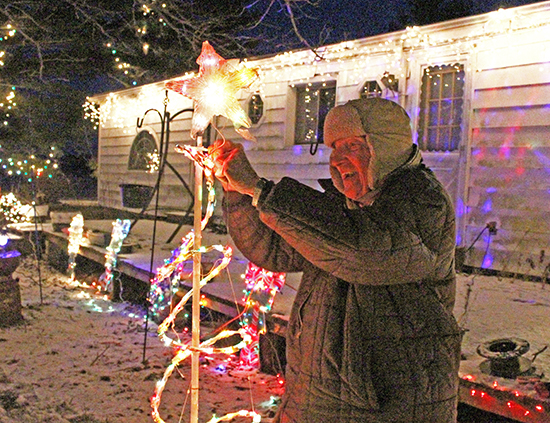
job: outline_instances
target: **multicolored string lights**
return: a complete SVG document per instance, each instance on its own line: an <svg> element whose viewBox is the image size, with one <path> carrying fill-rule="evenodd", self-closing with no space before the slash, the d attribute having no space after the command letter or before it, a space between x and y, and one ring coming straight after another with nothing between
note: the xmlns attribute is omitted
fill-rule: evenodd
<svg viewBox="0 0 550 423"><path fill-rule="evenodd" d="M55 147L51 146L48 153L42 156L39 156L34 154L28 155L14 154L6 158L0 158L0 168L9 176L20 176L27 177L29 183L34 178L40 178L46 176L51 179L58 169L58 164L56 160L57 152Z"/></svg>

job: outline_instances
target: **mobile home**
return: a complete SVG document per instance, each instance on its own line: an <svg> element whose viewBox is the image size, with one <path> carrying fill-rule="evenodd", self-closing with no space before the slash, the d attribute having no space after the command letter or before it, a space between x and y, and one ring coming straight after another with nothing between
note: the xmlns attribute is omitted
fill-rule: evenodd
<svg viewBox="0 0 550 423"><path fill-rule="evenodd" d="M362 96L381 96L401 104L411 117L414 140L420 147L426 164L439 176L454 200L457 214L457 245L465 255L465 265L546 278L550 268L550 1L534 4L326 46L314 50L290 51L272 56L245 60L240 65L258 68L260 78L251 88L240 92L241 106L249 113L256 142L242 140L226 119L218 116L205 142L221 136L242 142L259 175L275 180L288 175L312 186L317 186L317 179L329 177L328 166L329 151L322 145L322 121L331 107ZM97 95L89 101L100 105L98 195L100 205L117 208L140 208L131 199L131 190L150 193L157 180L155 168L160 153L166 157L159 193L160 213L188 212L193 202L193 166L188 159L175 151L176 144L193 144L190 134L193 101L165 89L165 80L122 91Z"/></svg>

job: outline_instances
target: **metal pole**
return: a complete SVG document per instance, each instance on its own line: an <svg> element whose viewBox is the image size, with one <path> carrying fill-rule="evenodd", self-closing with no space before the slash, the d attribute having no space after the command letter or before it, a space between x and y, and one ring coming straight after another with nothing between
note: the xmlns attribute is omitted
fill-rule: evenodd
<svg viewBox="0 0 550 423"><path fill-rule="evenodd" d="M198 348L200 341L200 291L201 269L201 255L200 250L202 239L202 230L201 226L202 210L202 191L203 169L195 162L194 212L194 226L193 281L192 312L192 347ZM199 358L200 354L195 348L191 355L191 400L190 423L198 423L199 389ZM197 146L202 147L202 135L197 136Z"/></svg>
<svg viewBox="0 0 550 423"><path fill-rule="evenodd" d="M41 244L41 240L39 235L38 226L38 221L36 205L37 200L35 180L35 176L38 177L33 173L31 182L33 197L33 204L34 217L35 229L34 233L35 237L35 254L37 266L38 280L39 284L40 302L41 306L43 303L43 295L41 275L41 268L40 261L42 257Z"/></svg>

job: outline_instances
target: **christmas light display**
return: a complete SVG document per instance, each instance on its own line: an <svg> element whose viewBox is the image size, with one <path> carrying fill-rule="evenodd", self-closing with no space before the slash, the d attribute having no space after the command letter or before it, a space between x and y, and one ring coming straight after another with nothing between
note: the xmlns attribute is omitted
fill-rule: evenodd
<svg viewBox="0 0 550 423"><path fill-rule="evenodd" d="M78 214L73 217L70 226L68 230L69 234L68 239L68 255L69 255L67 272L70 276L71 281L74 281L75 277L76 257L80 250L81 245L83 240L83 232L84 220L82 214Z"/></svg>
<svg viewBox="0 0 550 423"><path fill-rule="evenodd" d="M17 104L15 99L16 95L16 89L13 85L10 90L5 97L3 101L0 101L0 110L3 110L5 114L5 119L1 122L2 126L8 126L9 122L8 120L11 116L11 110L18 105ZM15 37L17 33L17 29L12 26L14 25L7 23L0 31L0 42L8 41L10 38ZM5 65L6 50L0 50L0 67Z"/></svg>
<svg viewBox="0 0 550 423"><path fill-rule="evenodd" d="M9 224L12 223L20 223L27 222L28 219L24 212L24 208L22 204L16 197L12 192L2 195L0 198L0 211L4 217L4 221Z"/></svg>
<svg viewBox="0 0 550 423"><path fill-rule="evenodd" d="M158 171L160 167L160 157L159 153L156 150L152 153L147 153L146 155L148 160L147 165L147 173L153 173L158 172Z"/></svg>
<svg viewBox="0 0 550 423"><path fill-rule="evenodd" d="M193 293L192 288L182 298L158 328L158 335L165 346L178 349L170 365L166 370L162 379L156 385L155 393L151 399L152 413L153 419L158 423L165 423L158 411L163 391L167 381L179 363L189 357L193 351L197 350L205 354L232 354L251 342L250 337L245 330L233 331L222 331L216 336L201 343L198 349L194 349L188 342L182 342L178 339L173 339L167 336L167 331L172 327L177 315L181 312ZM163 281L170 278L173 272L185 261L191 258L194 236L193 232L189 232L183 239L182 244L172 258L161 268L157 270L157 274L152 286L153 298L162 299L170 288L162 285ZM223 258L200 282L201 287L205 285L216 276L229 264L232 254L232 248L216 245L209 247L201 247L201 253L206 253L215 250L219 251L223 254ZM221 348L213 348L212 345L219 340L237 334L241 335L243 341L233 346ZM157 305L163 301L155 301Z"/></svg>
<svg viewBox="0 0 550 423"><path fill-rule="evenodd" d="M111 287L114 276L113 272L117 264L117 257L123 242L129 232L131 226L131 222L128 218L124 220L118 219L113 223L110 245L106 248L107 252L105 256L106 260L105 265L105 271L98 280L95 285L100 289L107 292Z"/></svg>
<svg viewBox="0 0 550 423"><path fill-rule="evenodd" d="M517 9L501 9L478 18L484 20L484 24L473 27L459 27L453 33L457 36L450 36L450 31L442 31L436 27L409 27L398 33L390 35L381 41L379 37L347 41L319 48L315 52L308 50L284 52L268 58L251 62L261 76L258 83L258 93L263 96L271 96L273 92L282 94L289 87L317 82L334 81L336 71L339 85L346 86L363 84L367 73L372 73L374 68L380 69L379 76L383 77L385 73L392 74L399 79L406 78L411 62L425 63L430 66L460 62L467 56L478 53L481 42L503 35L533 30L532 39L546 40L550 21L544 19L538 14L522 15ZM161 98L162 89L157 86L148 85L141 88L136 97L125 98L115 93L101 101L101 124L120 128L131 127L135 119L130 111L136 109L136 100L141 103L141 97L148 97L149 103ZM468 61L466 70L471 74L479 70L476 61ZM540 63L540 73L550 73L550 62ZM182 78L194 78L191 73ZM152 90L157 93L148 95Z"/></svg>
<svg viewBox="0 0 550 423"><path fill-rule="evenodd" d="M167 82L166 87L194 100L195 108L192 120L191 136L195 139L198 134L202 134L211 122L214 116L224 116L231 120L237 132L245 138L250 140L254 138L246 128L250 128L251 122L248 116L240 105L236 95L240 89L249 87L258 77L257 70L245 67L236 70L233 62L227 61L217 54L209 43L204 41L201 54L197 60L200 67L198 75Z"/></svg>
<svg viewBox="0 0 550 423"><path fill-rule="evenodd" d="M225 416L218 418L214 416L211 420L208 421L208 423L216 423L222 421L229 421L237 417L247 417L252 418L252 423L256 423L261 421L261 416L255 412L253 411L244 410L240 410L240 411L228 414Z"/></svg>
<svg viewBox="0 0 550 423"><path fill-rule="evenodd" d="M269 271L249 262L245 276L246 289L245 294L245 310L243 314L242 324L243 328L251 338L251 343L245 346L240 352L240 359L242 364L246 366L257 367L259 364L259 336L266 333L265 314L270 311L274 301L275 296L281 289L285 283L286 273L273 272Z"/></svg>
<svg viewBox="0 0 550 423"><path fill-rule="evenodd" d="M247 342L247 335L241 330L239 331L224 331L212 338L200 344L198 350L201 352L211 354L215 353L230 354L238 349L240 345ZM155 392L151 399L152 413L152 417L156 423L165 423L165 421L161 418L158 410L160 405L162 393L167 381L179 363L189 357L193 351L190 345L181 345L171 363L166 370L162 379L157 382ZM239 333L243 339L242 343L233 347L219 348L211 348L210 346L222 338L226 338ZM256 418L256 413L250 412L249 416L253 414L256 422L261 421Z"/></svg>
<svg viewBox="0 0 550 423"><path fill-rule="evenodd" d="M192 296L197 297L196 292L228 265L231 259L231 248L218 246L206 247L195 247L195 233L191 232L183 238L181 246L173 252L171 259L158 271L152 285L151 294L154 310L165 307L166 299L171 296L179 277L171 277L175 272L180 273L186 260L193 258L193 288L185 294L158 328L158 336L167 347L175 348L177 352L166 370L162 379L157 383L155 392L151 399L152 415L155 423L165 423L158 412L163 391L167 381L180 362L196 353L211 354L233 354L253 342L248 329L242 328L237 331L223 330L217 335L201 343L185 342L167 336L167 332L173 325L178 314ZM215 198L213 170L214 164L201 144L202 133L215 115L222 115L230 119L239 133L247 139L254 139L246 129L251 126L251 122L240 106L236 97L237 90L249 85L258 76L254 70L246 69L236 70L217 54L208 42L204 42L201 54L197 60L200 66L199 76L168 82L167 87L193 99L195 104L195 108L192 121L191 136L198 139L198 146L177 146L176 150L195 162L196 167L205 175L208 192L208 201L205 216L199 221L195 215L195 230L203 231L214 210ZM221 251L223 259L204 277L195 284L195 253L206 253L213 250ZM242 410L219 418L214 416L210 422L227 421L239 416L252 418L254 422L259 422L262 418L253 411ZM232 346L221 348L211 347L219 340L238 334L242 337L242 341ZM191 421L198 408L198 396L192 398ZM198 380L198 374L192 374L192 380ZM198 326L194 320L194 327Z"/></svg>
<svg viewBox="0 0 550 423"><path fill-rule="evenodd" d="M15 87L11 87L11 90L8 92L3 101L0 102L0 109L3 109L5 114L5 120L2 122L3 126L8 126L9 124L8 118L11 116L11 110L17 106L16 100L16 96ZM0 52L0 59L4 57L4 52ZM2 61L0 61L0 66L4 65Z"/></svg>
<svg viewBox="0 0 550 423"><path fill-rule="evenodd" d="M151 305L150 313L154 316L158 316L166 307L172 305L170 303L172 296L178 289L177 285L183 271L184 260L188 258L193 244L193 232L189 232L186 236L182 238L182 244L172 252L171 258L167 259L162 267L157 269L155 278L151 282L149 298Z"/></svg>
<svg viewBox="0 0 550 423"><path fill-rule="evenodd" d="M56 160L57 152L55 147L51 146L49 152L43 156L39 156L34 154L30 155L21 155L15 154L8 157L0 157L0 168L9 176L20 176L27 177L28 182L31 182L33 178L40 178L46 176L51 179L58 169L58 164Z"/></svg>
<svg viewBox="0 0 550 423"><path fill-rule="evenodd" d="M162 379L157 383L154 395L151 399L152 413L153 418L156 423L165 423L158 412L163 390L169 378L179 363L189 357L194 350L206 354L232 354L243 348L253 340L244 328L237 331L223 331L214 337L201 343L198 348L193 348L189 342L182 342L178 339L173 339L167 336L167 332L173 325L176 318L193 294L193 288L185 294L158 328L157 332L160 340L168 347L177 349L177 352L164 374ZM178 289L175 285L179 279L178 275L183 271L183 264L193 256L194 232L190 231L182 240L182 243L178 249L174 250L171 257L162 267L158 269L155 277L152 282L150 299L153 309L152 313L157 313L166 307L166 300L171 297L172 291ZM223 258L200 281L201 288L215 277L229 264L232 254L232 250L229 246L223 247L218 245L207 247L201 247L200 252L205 253L216 250L223 254ZM207 212L201 222L201 228L204 229L213 211L215 196L212 173L207 168L205 172L207 176L208 197ZM232 346L221 348L212 347L218 340L232 336L237 334L241 335L242 341ZM256 418L256 413L241 411L238 415ZM208 163L208 158L201 154L204 163ZM190 155L195 155L196 151L190 150Z"/></svg>
<svg viewBox="0 0 550 423"><path fill-rule="evenodd" d="M368 75L378 75L391 74L398 78L410 78L409 71L419 64L430 66L452 63L459 60L464 63L469 75L473 76L483 69L479 61L467 59L471 57L475 58L481 42L495 37L495 46L503 37L498 34L510 34L527 30L534 30L528 35L533 39L546 40L549 22L543 22L534 14L527 17L515 13L505 13L501 11L479 19L487 20L482 31L470 30L470 26L455 27L441 31L437 28L408 28L394 36L390 35L381 41L381 37L346 42L321 48L315 54L309 51L290 52L257 61L263 76L264 85L260 84L260 93L266 88L266 96L277 101L288 88L320 81L334 81L337 73L338 86L348 90L356 86L358 91ZM117 94L109 97L110 115L102 105L102 125L108 124L109 128L131 126L132 122L123 118L136 115L124 112L134 107L136 96L146 98L145 90L155 88L158 92L155 97L161 97L159 88L146 86L126 97ZM550 72L550 62L541 62L539 68L541 73ZM193 147L187 152L198 157L205 150ZM409 95L408 91L398 95ZM153 95L149 100L156 99ZM343 100L338 96L337 101Z"/></svg>
<svg viewBox="0 0 550 423"><path fill-rule="evenodd" d="M550 409L547 399L542 401L543 396L538 395L539 399L534 399L530 392L537 389L534 381L518 385L514 379L502 379L502 385L495 379L491 384L488 378L482 377L483 380L476 381L476 376L469 374L461 375L462 381L460 388L460 395L461 401L479 409L486 410L518 421L538 423L546 422L550 421L550 417L548 413ZM514 382L508 387L503 385L509 381Z"/></svg>
<svg viewBox="0 0 550 423"><path fill-rule="evenodd" d="M232 249L228 246L224 247L217 245L207 247L201 247L201 253L205 253L216 250L223 254L223 259L215 266L209 272L200 282L200 286L202 287L221 272L230 262L232 254ZM192 294L191 289L172 310L170 314L162 323L158 329L159 338L163 341L165 345L177 346L181 346L178 341L171 340L166 335L167 330L173 323L177 315L182 309ZM188 244L181 249L180 256L173 262L182 262L190 258L193 253L191 249L193 245L193 235L188 235L184 242ZM160 269L157 273L157 281L169 276L169 274L166 269L171 267L173 264Z"/></svg>
<svg viewBox="0 0 550 423"><path fill-rule="evenodd" d="M166 260L164 265L158 269L155 278L151 281L150 296L149 298L152 305L152 313L157 314L165 308L167 304L167 299L171 298L174 289L178 289L174 286L180 279L184 262L192 256L192 249L194 241L194 233L190 232L183 237L181 245L176 249L172 251L172 256ZM204 229L214 211L216 196L214 185L214 177L211 171L213 165L210 160L204 153L198 153L197 148L186 146L185 150L177 148L178 151L183 152L190 158L197 157L201 157L203 164L207 163L205 169L206 185L208 192L206 210L205 215L201 222L201 229ZM201 251L206 251L202 248Z"/></svg>
<svg viewBox="0 0 550 423"><path fill-rule="evenodd" d="M82 105L84 113L83 114L83 118L90 121L93 125L93 130L98 129L101 122L101 115L100 106L87 98L84 104Z"/></svg>

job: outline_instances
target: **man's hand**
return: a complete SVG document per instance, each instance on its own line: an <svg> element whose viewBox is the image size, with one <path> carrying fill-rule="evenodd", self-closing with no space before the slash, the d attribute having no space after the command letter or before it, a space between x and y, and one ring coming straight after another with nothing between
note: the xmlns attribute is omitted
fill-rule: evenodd
<svg viewBox="0 0 550 423"><path fill-rule="evenodd" d="M259 179L258 175L252 167L247 157L241 144L233 143L227 140L217 140L213 145L208 148L210 156L215 165L214 168L214 174L222 183L224 190L229 191L237 191L243 194L253 196L254 189Z"/></svg>

